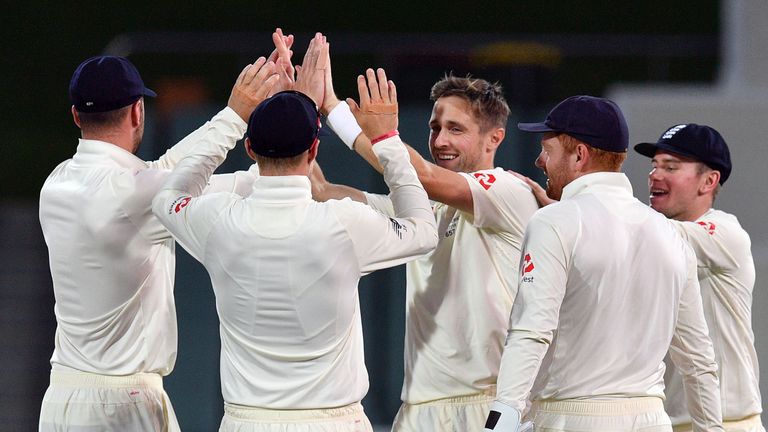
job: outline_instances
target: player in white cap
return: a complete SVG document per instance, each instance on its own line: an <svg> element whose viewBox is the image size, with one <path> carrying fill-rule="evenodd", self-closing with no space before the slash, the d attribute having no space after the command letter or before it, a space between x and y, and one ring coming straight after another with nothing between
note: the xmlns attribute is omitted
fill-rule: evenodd
<svg viewBox="0 0 768 432"><path fill-rule="evenodd" d="M248 153L259 164L260 177L253 182L253 192L245 199L229 192L199 196L212 172L224 160L221 156L189 157L178 164L152 205L155 213L191 255L205 266L211 277L220 320L222 392L226 407L220 431L371 432L372 428L360 404L368 389L368 375L364 364L362 330L357 287L361 275L405 262L432 250L437 242L436 227L427 196L408 160L408 152L394 132L398 124L395 87L384 81L361 93L359 119L366 133L391 136L376 144L373 150L384 166L384 178L391 191L396 217L390 217L352 200L313 201L308 176L318 151L320 122L317 106L323 104L325 69L328 65L327 42L320 38L321 52L302 66L294 91L280 92L259 105L249 120L246 143ZM301 79L316 76L305 84Z"/></svg>
<svg viewBox="0 0 768 432"><path fill-rule="evenodd" d="M690 123L672 126L662 134L656 143L639 143L634 148L637 152L652 159L653 168L649 174L650 206L669 218L682 222L674 224L694 250L698 261L698 273L704 310L719 367L723 424L726 431L761 432L765 430L759 417L762 410L759 383L759 369L752 328L752 306L755 272L749 235L741 226L735 216L713 208L715 197L730 175L732 166L727 143L716 130L708 126ZM681 374L673 363L667 361L665 406L676 432L692 431L691 416L686 406L686 397Z"/></svg>
<svg viewBox="0 0 768 432"><path fill-rule="evenodd" d="M135 67L124 57L101 56L86 60L75 71L70 84L73 117L82 134L74 157L60 164L47 179L40 193L40 222L49 252L57 325L50 383L42 402L39 424L40 430L178 430L179 426L162 384L162 378L172 371L176 359L177 333L173 293L175 257L173 239L151 212L151 201L168 173L183 157L192 154L225 154L244 133L248 116L258 103L265 99L278 77L274 63L263 58L243 70L233 88L227 107L202 127L171 148L157 161L145 162L135 156L144 134L144 96L156 96L144 83Z"/></svg>
<svg viewBox="0 0 768 432"><path fill-rule="evenodd" d="M496 392L496 380L510 311L516 292L516 277L512 271L519 263L522 236L526 223L538 207L528 186L501 168L494 168L494 156L504 138L509 109L498 86L481 79L448 76L433 85L431 95L434 105L429 123L430 133L429 147L434 163L430 163L409 147L410 158L433 203L440 239L435 251L407 265L406 335L405 340L405 374L401 396L403 403L394 421L392 430L401 432L448 431L463 432L480 431ZM358 132L344 103L326 105L329 123L346 144L353 147L375 167L379 164L370 153L370 142L380 138ZM314 197L321 200L331 197L349 196L392 215L391 196L376 195L329 183L317 172L313 177ZM366 73L369 84L376 73L369 69ZM357 86L364 87L365 81L361 75Z"/></svg>
<svg viewBox="0 0 768 432"><path fill-rule="evenodd" d="M519 273L519 289L512 312L499 378L498 396L486 423L486 431L518 432L531 426L520 421L529 401L533 403L527 416L540 431L671 431L670 420L663 408L663 360L668 349L683 375L695 431L722 431L717 368L702 309L694 254L669 221L634 198L629 180L620 172L628 144L627 126L619 107L610 100L588 96L574 96L558 104L542 123L518 124L520 130L544 133L541 152L535 164L547 174L547 196L560 201L542 209L528 222Z"/></svg>

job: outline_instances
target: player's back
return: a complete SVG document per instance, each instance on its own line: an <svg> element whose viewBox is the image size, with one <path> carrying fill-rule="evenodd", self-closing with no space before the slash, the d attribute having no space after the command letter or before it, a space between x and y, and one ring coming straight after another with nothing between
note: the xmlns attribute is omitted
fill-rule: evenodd
<svg viewBox="0 0 768 432"><path fill-rule="evenodd" d="M72 369L96 373L124 375L140 372L168 373L173 365L176 350L175 313L172 296L173 276L173 242L157 221L147 223L153 219L150 209L152 186L160 181L141 171L143 164L138 158L108 143L82 140L74 158L59 165L46 180L40 194L40 221L48 249L56 303L57 330L56 345L52 360L54 368ZM157 311L150 316L143 316L141 309L150 302ZM157 324L169 331L156 331L149 329Z"/></svg>
<svg viewBox="0 0 768 432"><path fill-rule="evenodd" d="M347 200L318 203L300 194L268 198L271 191L264 187L246 200L235 200L218 218L208 237L202 260L212 279L221 326L222 354L221 370L223 396L227 403L273 409L314 409L341 406L360 401L368 390L368 378L364 363L357 284L364 271L357 243L367 241L362 234L365 226L356 226L356 235L349 234L359 212L372 212L367 206ZM268 178L261 178L258 184L281 182ZM369 230L367 237L385 235Z"/></svg>
<svg viewBox="0 0 768 432"><path fill-rule="evenodd" d="M690 277L695 277L692 253L666 219L618 188L603 187L592 193L582 193L542 210L530 224L537 224L536 219L542 220L562 235L564 249L570 253L566 258L567 281L556 335L548 352L534 389L537 399L556 398L560 399L590 396L635 396L663 394L663 358L669 347L677 320L677 312L681 294Z"/></svg>

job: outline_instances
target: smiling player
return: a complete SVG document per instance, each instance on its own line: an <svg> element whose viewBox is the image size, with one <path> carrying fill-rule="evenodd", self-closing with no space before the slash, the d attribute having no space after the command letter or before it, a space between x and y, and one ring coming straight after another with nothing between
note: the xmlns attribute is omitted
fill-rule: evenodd
<svg viewBox="0 0 768 432"><path fill-rule="evenodd" d="M752 328L752 297L755 280L755 271L749 235L741 226L735 216L712 208L716 195L731 173L731 162L728 146L720 134L709 126L693 124L680 124L667 129L656 143L639 143L634 148L637 152L652 159L653 168L649 174L650 206L669 218L682 222L674 224L696 253L698 261L698 273L705 315L719 368L724 426L726 431L764 431L760 418L761 400L759 385L759 370ZM691 416L686 408L681 375L667 358L665 407L671 418L676 432L691 430Z"/></svg>
<svg viewBox="0 0 768 432"><path fill-rule="evenodd" d="M407 265L407 297L404 383L401 396L403 404L394 422L393 431L480 431L496 391L496 383L509 313L516 293L515 268L519 265L522 236L526 223L538 206L528 186L501 168L494 168L494 156L504 137L509 109L498 86L481 79L447 76L433 86L430 97L434 102L430 123L429 147L434 163L430 163L409 147L410 159L430 198L435 201L433 209L438 225L439 242L435 251ZM364 193L344 186L327 183L316 168L313 179L313 196L319 200L348 196L392 215L391 197ZM346 142L376 167L378 162L370 156L371 141L365 135L345 132L353 129L354 118L338 118L347 109L343 102L328 107L330 125ZM387 82L382 70L378 70L379 83ZM367 72L369 84L375 72L369 68ZM362 75L357 86L366 85Z"/></svg>

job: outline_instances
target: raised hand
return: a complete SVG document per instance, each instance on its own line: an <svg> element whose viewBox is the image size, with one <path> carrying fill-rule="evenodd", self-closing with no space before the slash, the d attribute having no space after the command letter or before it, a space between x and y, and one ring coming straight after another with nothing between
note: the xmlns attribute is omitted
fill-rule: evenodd
<svg viewBox="0 0 768 432"><path fill-rule="evenodd" d="M321 105L320 106L320 111L322 114L327 116L340 101L336 95L333 86L330 56L330 42L328 45L328 57L326 61L325 76L325 84L324 97Z"/></svg>
<svg viewBox="0 0 768 432"><path fill-rule="evenodd" d="M291 49L295 38L292 34L284 35L281 28L277 28L272 34L272 38L275 48L268 58L268 61L272 61L276 64L276 68L279 75L279 80L273 87L269 95L270 97L279 92L293 89L295 82L295 69L291 61L293 53Z"/></svg>
<svg viewBox="0 0 768 432"><path fill-rule="evenodd" d="M247 122L252 112L261 102L267 98L279 77L275 69L275 63L263 57L259 57L255 63L247 65L242 71L238 77L230 95L227 105L237 113L243 120Z"/></svg>
<svg viewBox="0 0 768 432"><path fill-rule="evenodd" d="M371 139L382 136L397 129L398 125L398 105L395 85L392 81L388 81L384 70L380 67L375 73L373 69L367 69L365 77L361 75L357 78L358 91L360 99L360 105L350 98L346 99L350 109L364 133Z"/></svg>
<svg viewBox="0 0 768 432"><path fill-rule="evenodd" d="M303 59L301 67L296 66L297 76L294 89L310 97L319 108L321 106L325 95L325 70L328 66L328 44L324 36L318 32L310 42L308 49Z"/></svg>

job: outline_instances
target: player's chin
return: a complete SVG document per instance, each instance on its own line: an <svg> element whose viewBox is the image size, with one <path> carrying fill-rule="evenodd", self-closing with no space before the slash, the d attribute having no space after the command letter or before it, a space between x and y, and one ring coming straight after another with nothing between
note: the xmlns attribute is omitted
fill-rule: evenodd
<svg viewBox="0 0 768 432"><path fill-rule="evenodd" d="M653 209L663 213L663 211L668 200L668 194L651 194L649 197L649 204Z"/></svg>
<svg viewBox="0 0 768 432"><path fill-rule="evenodd" d="M459 164L459 157L452 159L443 159L435 158L435 164L440 167L453 171L458 172L460 167Z"/></svg>

